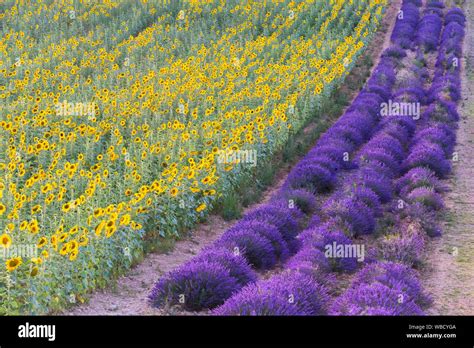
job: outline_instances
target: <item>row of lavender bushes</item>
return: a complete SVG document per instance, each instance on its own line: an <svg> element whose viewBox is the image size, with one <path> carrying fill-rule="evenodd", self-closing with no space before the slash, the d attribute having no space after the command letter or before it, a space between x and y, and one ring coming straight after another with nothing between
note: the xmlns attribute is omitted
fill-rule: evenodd
<svg viewBox="0 0 474 348"><path fill-rule="evenodd" d="M223 306L215 310L215 314L306 314L347 313L402 314L411 306L411 313L419 313L417 304L413 301L416 283L393 290L389 285L403 278L408 282L416 277L401 265L370 263L353 283L367 284L369 275L373 278L387 278L386 282L378 280L374 292L391 290L399 301L400 289L410 294L404 306L395 306L396 311L390 312L389 308L358 305L349 292L329 309L330 298L329 294L335 287L333 271L352 272L357 269L357 261L353 258L330 259L323 254L323 247L334 242L345 245L351 243L350 237L374 233L375 221L382 213L382 205L392 200L392 186L402 196L402 183L410 172L397 182L393 179L406 169L406 150L416 128L408 117L388 118L380 121L380 104L392 97L392 88L395 81L394 62L405 54L402 48L394 47L386 51L372 77L349 109L319 141L315 147L291 172L283 188L270 202L246 214L242 220L223 234L221 238L185 265L161 278L155 286L150 296L152 306L180 305L188 310L213 309L228 300ZM267 280L259 280L256 272L270 269L286 261L286 271ZM439 67L429 95L444 93L446 76ZM347 180L342 189L337 190L322 207L318 207L316 194L324 194L333 191L341 177ZM418 91L408 89L399 91L393 95L395 99L404 100L409 96L420 97ZM404 8L418 21L416 1L406 1ZM398 20L392 38L402 47L406 45L395 39L397 30L403 31L406 22ZM418 28L418 46L422 47L421 22L411 27ZM309 217L317 210L308 228L298 236ZM456 17L453 9L445 18ZM420 68L420 81L427 76ZM451 49L442 50L446 56L452 54ZM358 156L355 161L348 160L357 152ZM421 302L428 301L417 291ZM457 90L453 80L449 90ZM441 68L443 59L439 58L437 65Z"/></svg>
<svg viewBox="0 0 474 348"><path fill-rule="evenodd" d="M215 308L248 284L255 283L258 278L257 272L263 272L283 263L300 249L300 240L296 238L304 228L317 206L317 195L325 195L333 190L342 171L353 169L353 163L349 160L361 144L367 141L379 120L377 115L378 105L390 95L390 90L395 78L391 58L382 61L364 91L359 94L352 105L346 112L321 138L313 150L291 171L283 188L272 198L271 202L262 205L246 214L236 225L224 232L218 240L184 265L160 278L154 287L149 297L150 303L156 307L162 307L178 305L187 310L196 311Z"/></svg>
<svg viewBox="0 0 474 348"><path fill-rule="evenodd" d="M320 206L309 203L313 197L303 197L303 193L327 191L328 183L333 188L341 185L341 179L346 177L357 167L357 163L351 159L369 139L373 137L381 120L379 114L380 104L390 98L395 78L393 58L387 55L383 57L367 84L344 114L320 139L314 148L295 166L284 184L280 195L295 189L300 193L300 206L313 206L312 212L316 212L309 221L309 226L297 237L299 251L285 263L283 272L264 280L248 285L212 313L219 315L321 315L327 312L327 303L330 297L328 290L334 282L334 277L329 274L335 271L354 271L357 267L356 260L352 258L331 259L326 257L323 251L324 247L334 241L349 244L350 240L344 233L330 231L330 226L337 226L341 221L335 215L325 224L326 230L319 228L317 235L314 229L321 224L319 211L328 205L327 201ZM362 217L358 222L354 220L345 224L348 234L360 232L360 223L364 224L363 217L367 212L367 206L358 199L364 194L362 188L350 189L352 200L347 207L346 213Z"/></svg>
<svg viewBox="0 0 474 348"><path fill-rule="evenodd" d="M423 308L430 304L430 298L423 293L416 270L411 269L420 263L426 239L423 232L430 236L437 236L441 233L436 224L436 213L444 208L443 200L440 194L446 189L442 182L451 171L451 162L456 139L455 132L459 118L456 103L460 97L460 64L465 18L461 10L457 8L450 9L444 18L444 28L440 41L440 35L443 28L443 3L438 1L428 2L415 39L419 48L425 52L439 51L430 88L425 90L415 85L407 99L421 102L426 107L421 117L417 122L414 134L410 142L406 159L402 162L401 169L402 177L394 181L394 187L397 199L393 203L393 215L399 219L394 229L399 231L385 239L381 243L378 255L384 262L377 261L370 264L357 273L350 289L334 301L332 308L334 314L363 314L406 315L423 314ZM421 51L417 53L417 65L423 67L421 76L427 76L423 71L426 64ZM409 228L417 223L421 228Z"/></svg>
<svg viewBox="0 0 474 348"><path fill-rule="evenodd" d="M369 92L370 88L388 89L393 84L394 76L393 68L388 58L377 68L377 76L380 76L381 84L377 84L376 77L372 78L368 88L359 94L351 107L321 138L315 147L290 173L282 189L266 204L260 206L246 214L238 223L228 230L215 242L194 258L176 270L162 277L156 284L149 297L152 305L157 307L179 305L188 310L211 309L219 305L246 285L257 281L257 272L268 270L283 262L300 249L300 241L297 237L317 207L316 194L324 195L333 190L340 172L351 169L353 165L349 159L361 144L370 136L378 106L376 102L370 102L376 94ZM360 129L365 135L350 142L351 135L355 136ZM365 113L367 105L371 105L371 113Z"/></svg>
<svg viewBox="0 0 474 348"><path fill-rule="evenodd" d="M442 25L443 3L431 2L427 6L419 23L408 23L408 27L414 28L412 38L413 44L406 42L406 37L395 34L407 27L406 22L398 21L392 37L396 44L410 48L418 47L412 78L393 94L394 102L419 102L427 107L418 123L408 115L386 118L380 124L372 139L359 152L356 162L358 169L348 177L342 189L337 191L323 206L322 211L313 218L308 229L299 235L302 245L300 251L287 262L285 272L246 287L213 312L219 315L319 315L323 314L344 315L412 315L423 314L423 308L430 304L430 298L422 291L417 272L410 268L420 260L425 238L420 232L400 233L393 238L386 238L380 249L354 277L349 289L333 301L330 295L336 286L330 271L352 272L358 267L353 256L329 260L323 252L326 246L334 244L347 245L352 242L348 237L374 233L376 219L381 217L384 203L394 202L394 214L403 219L407 213L413 220L424 223L423 230L434 237L440 230L433 227L432 213L443 208L442 199L439 194L444 188L440 180L446 177L451 169L449 160L455 144L456 104L460 94L459 65L453 63L460 57L464 18L460 9L452 9L447 14L433 81L428 92L423 89L429 78L423 53L437 50ZM418 8L422 4L416 1L405 1L404 7L414 14L408 18L419 19ZM394 46L386 51L384 55L401 58L406 55L402 48ZM364 135L360 132L349 136L351 142ZM379 96L388 97L387 90L378 90ZM403 224L399 223L394 226L401 229Z"/></svg>
<svg viewBox="0 0 474 348"><path fill-rule="evenodd" d="M311 172L313 162L319 162L322 155L329 163L340 160L347 147L357 147L365 143L357 153L357 158L345 165L353 170L345 176L340 189L333 193L312 218L307 229L297 236L301 243L300 250L285 264L285 271L280 274L247 286L223 305L215 310L216 315L323 315L333 311L330 307L332 292L337 291L335 272L352 273L358 269L356 257L326 257L325 248L329 245L352 245L351 237L372 234L375 229L375 220L382 212L382 204L389 202L393 196L390 187L389 173L397 167L390 162L400 162L404 155L403 136L407 136L404 126L405 118L392 118L382 119L380 113L380 105L393 97L392 88L395 82L394 62L405 54L402 49L392 48L385 51L377 68L368 83L366 89L360 93L366 97L359 103L355 102L344 125L344 138L334 146L331 135L332 127L319 143L295 169L306 168ZM288 176L287 184L294 182L293 173ZM332 156L327 160L326 147ZM366 117L361 123L361 115Z"/></svg>

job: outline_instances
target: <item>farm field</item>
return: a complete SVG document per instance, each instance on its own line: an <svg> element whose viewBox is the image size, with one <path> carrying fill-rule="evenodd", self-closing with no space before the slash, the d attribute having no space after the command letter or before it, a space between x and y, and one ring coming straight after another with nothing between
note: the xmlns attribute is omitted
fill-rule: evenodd
<svg viewBox="0 0 474 348"><path fill-rule="evenodd" d="M62 306L89 289L104 285L122 269L126 269L144 252L144 241L178 235L204 217L218 199L225 200L232 184L245 168L239 168L240 159L252 166L268 157L285 143L293 129L297 131L343 78L374 31L383 9L383 1L333 1L326 5L318 1L253 3L244 6L239 2L113 2L68 2L46 1L29 8L21 3L5 3L2 18L2 134L1 231L8 257L2 273L5 313L43 313ZM37 246L41 254L31 258L16 257L14 247Z"/></svg>
<svg viewBox="0 0 474 348"><path fill-rule="evenodd" d="M471 218L474 214L460 191L471 192L469 155L471 151L469 82L472 74L471 19L465 15L473 10L462 1L408 0L200 1L188 0L162 1L14 0L0 3L0 288L0 315L67 315L364 316L473 315ZM465 215L458 213L461 200Z"/></svg>

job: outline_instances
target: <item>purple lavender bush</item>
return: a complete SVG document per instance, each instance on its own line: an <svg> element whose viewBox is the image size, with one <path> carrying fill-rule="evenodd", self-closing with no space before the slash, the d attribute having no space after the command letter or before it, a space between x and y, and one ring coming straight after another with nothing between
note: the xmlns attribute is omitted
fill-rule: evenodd
<svg viewBox="0 0 474 348"><path fill-rule="evenodd" d="M323 253L332 271L348 273L354 272L358 266L358 255L348 255L343 252L349 248L352 250L353 243L351 239L344 234L343 232L336 230L337 226L330 223L311 229L305 230L299 237L304 247L302 250L305 250L305 248L316 249ZM320 264L319 260L320 254L310 251L302 251L302 254L295 258L296 261L301 261L299 257L308 256L310 255L315 257L314 262ZM342 249L342 255L340 252Z"/></svg>
<svg viewBox="0 0 474 348"><path fill-rule="evenodd" d="M303 246L301 250L289 259L285 265L285 268L291 270L297 270L305 272L317 277L319 280L330 272L332 268L328 259L325 255L324 252L317 248L315 248L310 245L305 245L307 246Z"/></svg>
<svg viewBox="0 0 474 348"><path fill-rule="evenodd" d="M409 48L413 46L414 36L416 32L416 28L418 24L420 15L418 7L421 5L410 3L405 0L402 7L391 36L391 41L396 44L405 49Z"/></svg>
<svg viewBox="0 0 474 348"><path fill-rule="evenodd" d="M366 187L372 190L379 198L381 203L388 203L392 199L393 193L393 189L391 184L391 180L386 177L382 176L375 170L371 168L363 168L359 173L355 173L353 177L349 179L348 183L356 187Z"/></svg>
<svg viewBox="0 0 474 348"><path fill-rule="evenodd" d="M406 295L404 292L391 288L378 282L370 284L362 284L350 289L334 301L329 311L330 315L377 315L381 314L395 316L403 315L423 315L422 309L412 300L402 301Z"/></svg>
<svg viewBox="0 0 474 348"><path fill-rule="evenodd" d="M289 189L282 189L272 201L273 202L277 202L279 204L278 202L284 202L287 207L292 204L305 214L310 215L315 212L317 208L317 204L315 196L310 192L306 190L302 189Z"/></svg>
<svg viewBox="0 0 474 348"><path fill-rule="evenodd" d="M423 292L420 281L418 279L418 273L406 265L400 263L386 262L374 262L367 265L357 273L352 285L354 287L364 284L372 284L377 282L397 291L405 293L404 301L413 301L418 305L422 307L428 305L430 302L430 298Z"/></svg>
<svg viewBox="0 0 474 348"><path fill-rule="evenodd" d="M421 264L424 249L426 244L424 236L420 230L410 231L405 230L400 232L400 234L390 234L383 237L380 242L378 250L379 250L380 259L387 261L398 262L403 263L411 267L417 266Z"/></svg>
<svg viewBox="0 0 474 348"><path fill-rule="evenodd" d="M406 171L407 171L416 167L424 167L433 171L440 179L446 178L451 171L451 163L445 158L445 154L442 148L438 145L434 143L430 143L427 141L423 141L412 147L411 151L403 165Z"/></svg>
<svg viewBox="0 0 474 348"><path fill-rule="evenodd" d="M432 210L442 210L444 207L443 198L431 188L423 187L417 187L407 194L406 199L409 204L419 203Z"/></svg>
<svg viewBox="0 0 474 348"><path fill-rule="evenodd" d="M335 176L327 169L315 164L305 164L303 165L298 165L292 170L288 176L285 186L295 189L305 189L311 192L318 193L322 193L330 191L335 186Z"/></svg>
<svg viewBox="0 0 474 348"><path fill-rule="evenodd" d="M223 236L214 243L214 247L225 248L237 254L244 256L248 263L257 269L268 269L274 266L277 261L277 254L273 246L271 241L267 238L252 231L254 230L245 227L238 227L234 229L226 231Z"/></svg>
<svg viewBox="0 0 474 348"><path fill-rule="evenodd" d="M283 238L277 228L273 225L267 223L254 220L249 220L240 222L226 232L226 234L235 231L247 231L248 233L258 235L267 239L271 244L275 253L275 256L280 260L286 260L290 254L287 242Z"/></svg>
<svg viewBox="0 0 474 348"><path fill-rule="evenodd" d="M266 204L255 209L244 215L241 221L258 221L267 223L275 226L279 231L285 241L290 242L296 237L300 230L300 219L295 219L294 214L299 212L302 219L304 215L296 208L290 209L285 207L277 206L273 206L269 204Z"/></svg>
<svg viewBox="0 0 474 348"><path fill-rule="evenodd" d="M299 272L286 272L268 279L250 285L228 300L220 307L212 312L217 315L321 315L327 313L327 305L329 297L325 288L316 282L309 276Z"/></svg>
<svg viewBox="0 0 474 348"><path fill-rule="evenodd" d="M443 148L446 157L451 156L453 152L456 140L455 132L448 126L444 124L436 124L420 130L414 137L412 142L412 146L414 146L425 141L437 144Z"/></svg>
<svg viewBox="0 0 474 348"><path fill-rule="evenodd" d="M442 19L437 11L433 11L433 10L424 15L424 16L421 20L417 32L416 41L419 46L424 48L425 52L430 52L434 51L438 48L440 36L443 24Z"/></svg>
<svg viewBox="0 0 474 348"><path fill-rule="evenodd" d="M225 300L242 287L239 283L237 279L231 276L229 270L217 263L213 262L202 261L200 262L191 262L180 268L160 278L153 288L149 296L150 304L155 307L160 307L174 305L179 305L188 310L195 311L217 307L222 304Z"/></svg>
<svg viewBox="0 0 474 348"><path fill-rule="evenodd" d="M445 186L437 177L435 172L425 167L415 167L410 169L407 173L397 180L395 184L396 191L401 197L405 197L412 191L416 188L424 187L433 189L437 192L445 192Z"/></svg>
<svg viewBox="0 0 474 348"><path fill-rule="evenodd" d="M257 280L257 276L248 263L245 258L226 249L222 249L210 247L210 248L204 250L190 262L198 262L205 261L211 263L217 263L223 266L228 270L230 275L237 280L240 285L245 285L251 282L255 282Z"/></svg>

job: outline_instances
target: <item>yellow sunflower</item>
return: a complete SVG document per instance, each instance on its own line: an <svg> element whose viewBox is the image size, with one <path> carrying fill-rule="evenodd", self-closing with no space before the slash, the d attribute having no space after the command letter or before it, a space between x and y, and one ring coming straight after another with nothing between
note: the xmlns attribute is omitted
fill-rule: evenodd
<svg viewBox="0 0 474 348"><path fill-rule="evenodd" d="M48 240L47 239L46 237L41 237L38 242L37 245L38 248L41 248L46 245Z"/></svg>
<svg viewBox="0 0 474 348"><path fill-rule="evenodd" d="M22 263L22 258L20 257L17 257L9 259L6 262L6 267L9 272L11 272L18 268Z"/></svg>
<svg viewBox="0 0 474 348"><path fill-rule="evenodd" d="M4 248L6 249L9 248L12 242L11 237L6 234L4 234L0 236L0 245Z"/></svg>
<svg viewBox="0 0 474 348"><path fill-rule="evenodd" d="M207 205L204 203L203 203L196 208L196 212L200 212L204 210L205 208L206 210Z"/></svg>

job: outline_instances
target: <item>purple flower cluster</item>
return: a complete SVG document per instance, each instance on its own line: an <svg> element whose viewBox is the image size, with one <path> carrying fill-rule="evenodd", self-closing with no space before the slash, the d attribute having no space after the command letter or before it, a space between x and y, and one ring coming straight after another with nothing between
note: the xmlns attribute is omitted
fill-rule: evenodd
<svg viewBox="0 0 474 348"><path fill-rule="evenodd" d="M330 222L323 225L305 230L299 237L302 242L303 248L294 256L290 259L287 265L291 265L293 268L299 262L306 261L305 255L312 252L314 250L321 252L327 260L327 263L331 271L336 272L342 272L351 273L357 269L357 260L355 255L351 256L343 255L339 257L337 254L337 246L344 248L353 244L351 239L344 233L335 229L335 225ZM317 269L316 264L320 263L319 259L316 260L319 262L313 262L313 264ZM322 267L326 268L324 263Z"/></svg>
<svg viewBox="0 0 474 348"><path fill-rule="evenodd" d="M337 195L328 200L328 201L323 208L323 213L330 218L328 219L333 225L338 226L351 236L369 234L373 233L375 228L375 214L367 204L356 196L347 197L343 195Z"/></svg>
<svg viewBox="0 0 474 348"><path fill-rule="evenodd" d="M206 308L213 308L223 303L224 299L232 295L235 291L241 287L236 278L232 277L228 268L216 262L198 261L189 263L167 275L161 278L154 286L149 297L150 303L157 307L181 304L186 310L200 310ZM232 266L232 262L228 263Z"/></svg>
<svg viewBox="0 0 474 348"><path fill-rule="evenodd" d="M257 278L254 269L268 269L274 267L278 261L285 261L297 247L298 243L295 238L300 229L300 225L304 215L297 207L291 207L280 204L269 204L261 206L247 213L236 225L229 229L215 242L201 254L197 256L179 268L163 276L155 285L149 297L150 302L153 306L160 307L167 305L179 305L188 310L194 310L211 309L221 304L228 298L247 284L255 282Z"/></svg>
<svg viewBox="0 0 474 348"><path fill-rule="evenodd" d="M438 7L428 7L429 14L426 14L419 23L417 32L416 43L426 51L424 52L430 52L434 51L438 48L439 40L443 24L439 11L433 10Z"/></svg>
<svg viewBox="0 0 474 348"><path fill-rule="evenodd" d="M425 141L436 144L441 146L444 151L445 156L450 156L453 152L455 142L456 138L454 130L447 125L442 123L438 123L420 130L413 139L412 144L415 145L422 143Z"/></svg>
<svg viewBox="0 0 474 348"><path fill-rule="evenodd" d="M292 270L297 270L311 275L315 277L321 282L325 275L331 271L331 267L330 263L328 259L325 255L323 251L317 248L309 247L304 247L290 259L285 265L286 268Z"/></svg>
<svg viewBox="0 0 474 348"><path fill-rule="evenodd" d="M419 276L417 272L404 264L392 262L375 262L365 266L356 276L352 284L353 286L357 286L361 284L370 284L376 282L381 283L391 288L404 292L406 295L405 300L412 300L418 304L423 306L430 303L430 298L423 291L420 283L418 279Z"/></svg>
<svg viewBox="0 0 474 348"><path fill-rule="evenodd" d="M259 282L248 285L237 294L231 298L213 312L216 315L321 315L326 313L329 297L325 287L319 284L310 276L300 272L293 272L289 271Z"/></svg>
<svg viewBox="0 0 474 348"><path fill-rule="evenodd" d="M423 141L412 146L409 154L404 164L405 170L408 170L419 167L424 167L433 171L438 177L445 178L451 172L451 165L450 160L446 159L444 151L442 147L428 139L424 139Z"/></svg>
<svg viewBox="0 0 474 348"><path fill-rule="evenodd" d="M302 189L288 189L286 190L282 190L276 195L272 198L272 202L276 205L289 206L295 206L302 212L307 215L311 215L316 211L317 207L316 197L310 192L306 190Z"/></svg>
<svg viewBox="0 0 474 348"><path fill-rule="evenodd" d="M405 265L400 263L386 262L374 262L367 265L357 273L350 288L333 302L330 310L330 314L335 315L376 315L379 313L387 313L383 315L419 315L423 314L422 307L429 305L432 300L423 291L418 278L417 272Z"/></svg>
<svg viewBox="0 0 474 348"><path fill-rule="evenodd" d="M394 44L396 44L405 49L409 48L413 45L414 37L419 20L420 14L419 8L421 5L421 0L419 1L404 1L403 5L400 11L394 28L392 34L391 39Z"/></svg>
<svg viewBox="0 0 474 348"><path fill-rule="evenodd" d="M433 171L425 167L416 167L411 169L404 175L396 181L396 191L399 196L403 198L407 196L412 190L419 188L431 188L438 192L442 192L445 191L445 185L441 182Z"/></svg>
<svg viewBox="0 0 474 348"><path fill-rule="evenodd" d="M426 241L424 232L418 229L410 229L406 228L400 230L400 233L394 234L390 234L382 238L379 248L380 251L379 258L383 260L403 263L411 267L420 265Z"/></svg>
<svg viewBox="0 0 474 348"><path fill-rule="evenodd" d="M413 300L403 301L405 293L401 290L392 288L379 282L375 282L371 284L365 283L350 289L334 301L330 310L330 315L385 315L389 316L402 315L420 315L424 313L421 309Z"/></svg>

